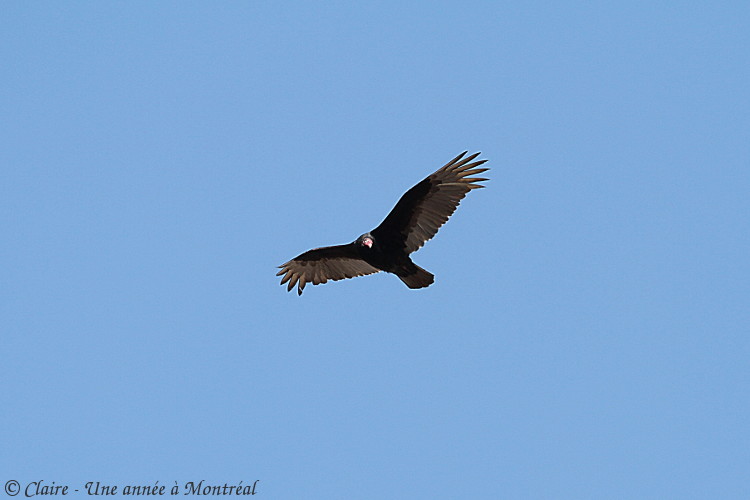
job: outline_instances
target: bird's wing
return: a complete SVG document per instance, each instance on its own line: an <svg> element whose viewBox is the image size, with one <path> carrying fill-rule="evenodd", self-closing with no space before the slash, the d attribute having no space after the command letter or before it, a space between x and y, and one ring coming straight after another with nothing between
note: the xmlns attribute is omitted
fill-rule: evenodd
<svg viewBox="0 0 750 500"><path fill-rule="evenodd" d="M464 152L406 192L381 224L371 232L375 238L394 238L402 243L408 254L422 247L426 241L432 238L454 212L461 201L470 190L485 187L477 183L488 179L469 176L487 171L489 168L477 168L488 160L472 161L481 154L479 152L464 158L467 152Z"/></svg>
<svg viewBox="0 0 750 500"><path fill-rule="evenodd" d="M289 292L297 283L298 287L298 294L301 295L306 284L311 283L315 285L325 283L329 280L338 280L377 273L378 269L359 258L353 244L341 245L312 249L279 266L281 270L277 273L277 277L283 275L281 284L288 283L287 287Z"/></svg>

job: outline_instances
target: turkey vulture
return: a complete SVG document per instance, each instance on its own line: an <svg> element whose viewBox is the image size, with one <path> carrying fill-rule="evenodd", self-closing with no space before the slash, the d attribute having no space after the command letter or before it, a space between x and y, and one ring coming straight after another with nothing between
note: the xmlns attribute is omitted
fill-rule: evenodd
<svg viewBox="0 0 750 500"><path fill-rule="evenodd" d="M288 292L297 284L299 296L307 283L317 284L376 273L382 270L396 275L411 289L427 287L434 282L434 276L412 262L409 255L423 246L426 241L432 238L453 213L466 194L473 189L486 187L477 183L488 179L469 176L485 172L489 168L477 168L488 160L473 161L480 153L476 153L467 157L465 151L406 192L379 226L348 244L312 249L281 265L277 276L283 275L281 285L287 283Z"/></svg>

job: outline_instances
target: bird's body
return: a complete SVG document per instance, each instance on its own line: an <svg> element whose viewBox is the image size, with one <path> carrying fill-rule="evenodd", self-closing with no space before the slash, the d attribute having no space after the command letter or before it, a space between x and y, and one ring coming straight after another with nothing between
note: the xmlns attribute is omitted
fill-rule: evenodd
<svg viewBox="0 0 750 500"><path fill-rule="evenodd" d="M428 286L434 281L434 276L414 263L401 245L397 244L397 240L385 238L376 238L370 233L364 233L354 244L362 260L379 270L395 274L411 288L420 288ZM373 242L371 246L358 243L362 238L368 238Z"/></svg>
<svg viewBox="0 0 750 500"><path fill-rule="evenodd" d="M306 252L280 266L277 276L283 275L281 284L288 283L287 287L289 291L297 284L299 296L309 281L315 285L325 283L328 279L337 280L384 271L395 274L410 288L424 288L435 282L432 274L413 263L409 255L434 236L438 230L454 212L460 201L470 190L485 187L477 183L488 179L468 177L483 172L488 168L479 168L486 160L472 161L481 153L476 153L465 158L466 151L407 191L379 226L348 244L314 249Z"/></svg>

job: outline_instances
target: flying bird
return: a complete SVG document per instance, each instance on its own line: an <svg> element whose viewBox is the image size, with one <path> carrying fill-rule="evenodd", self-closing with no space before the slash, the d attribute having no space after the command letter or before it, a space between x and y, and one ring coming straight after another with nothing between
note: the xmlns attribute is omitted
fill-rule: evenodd
<svg viewBox="0 0 750 500"><path fill-rule="evenodd" d="M315 285L384 271L395 274L411 289L425 288L434 282L434 275L414 263L409 255L423 246L453 214L460 202L470 190L486 187L478 183L489 179L470 176L486 172L489 168L477 168L488 160L475 160L481 153L476 153L465 157L465 151L407 191L379 226L348 244L312 249L281 265L277 276L282 276L281 285L288 283L287 290L291 291L296 284L299 296L308 282Z"/></svg>

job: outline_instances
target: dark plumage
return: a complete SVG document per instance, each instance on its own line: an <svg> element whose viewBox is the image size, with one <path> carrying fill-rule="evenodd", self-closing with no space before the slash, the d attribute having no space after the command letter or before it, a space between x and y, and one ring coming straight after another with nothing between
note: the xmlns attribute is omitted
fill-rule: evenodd
<svg viewBox="0 0 750 500"><path fill-rule="evenodd" d="M464 152L406 192L379 226L348 244L312 249L281 265L277 276L283 275L281 285L288 283L287 287L289 291L297 284L299 296L307 283L317 284L376 273L382 270L395 274L410 288L423 288L433 283L434 276L412 262L409 255L423 246L425 242L432 238L453 213L466 194L473 189L486 187L478 183L489 179L470 176L485 172L489 168L477 168L488 160L473 161L480 153L466 157Z"/></svg>

